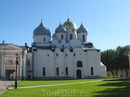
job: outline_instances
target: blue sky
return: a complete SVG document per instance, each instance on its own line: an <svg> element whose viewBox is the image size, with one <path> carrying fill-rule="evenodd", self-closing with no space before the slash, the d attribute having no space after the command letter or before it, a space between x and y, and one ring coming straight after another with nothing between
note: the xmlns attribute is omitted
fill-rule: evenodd
<svg viewBox="0 0 130 97"><path fill-rule="evenodd" d="M93 43L95 47L102 50L113 49L120 45L121 46L130 45L129 36L130 38L130 0L0 0L0 41L5 40L6 43L12 43L18 45L24 45L24 43L28 43L29 47L33 41L33 31L40 23L42 18L44 24L50 29L51 33L51 35L54 33L60 22L60 20L63 24L67 19L68 15L68 11L69 11L70 19L79 27L82 21L83 25L88 29L88 41Z"/></svg>

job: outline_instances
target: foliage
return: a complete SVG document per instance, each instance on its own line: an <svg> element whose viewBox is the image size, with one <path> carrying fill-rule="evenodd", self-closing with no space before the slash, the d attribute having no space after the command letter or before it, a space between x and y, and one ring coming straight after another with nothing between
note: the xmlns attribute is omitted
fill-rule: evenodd
<svg viewBox="0 0 130 97"><path fill-rule="evenodd" d="M130 47L128 46L123 47L119 46L115 49L117 50L112 50L112 49L101 52L101 60L104 64L105 66L106 64L107 70L107 71L112 73L114 77L114 72L115 70L117 75L119 69L123 71L124 69L126 72L128 77L129 60L128 62L128 52L130 51Z"/></svg>

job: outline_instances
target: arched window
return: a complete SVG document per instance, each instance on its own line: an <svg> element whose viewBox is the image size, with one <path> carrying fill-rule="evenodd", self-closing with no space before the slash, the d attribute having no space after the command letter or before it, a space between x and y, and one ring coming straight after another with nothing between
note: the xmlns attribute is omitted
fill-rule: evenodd
<svg viewBox="0 0 130 97"><path fill-rule="evenodd" d="M77 62L77 67L82 67L82 62L80 61Z"/></svg>
<svg viewBox="0 0 130 97"><path fill-rule="evenodd" d="M56 75L59 76L59 68L57 66L56 71Z"/></svg>
<svg viewBox="0 0 130 97"><path fill-rule="evenodd" d="M43 75L44 77L46 75L46 71L44 66L43 68Z"/></svg>
<svg viewBox="0 0 130 97"><path fill-rule="evenodd" d="M72 38L72 34L70 34L70 41Z"/></svg>
<svg viewBox="0 0 130 97"><path fill-rule="evenodd" d="M91 67L91 75L93 75L94 74L93 69L93 67Z"/></svg>
<svg viewBox="0 0 130 97"><path fill-rule="evenodd" d="M66 75L68 75L68 67L66 67Z"/></svg>
<svg viewBox="0 0 130 97"><path fill-rule="evenodd" d="M85 35L82 35L83 42L85 42Z"/></svg>
<svg viewBox="0 0 130 97"><path fill-rule="evenodd" d="M61 41L63 38L63 34L61 34Z"/></svg>
<svg viewBox="0 0 130 97"><path fill-rule="evenodd" d="M8 62L8 65L12 65L13 63L12 59L11 61L10 59Z"/></svg>
<svg viewBox="0 0 130 97"><path fill-rule="evenodd" d="M46 41L45 37L44 36L44 41Z"/></svg>

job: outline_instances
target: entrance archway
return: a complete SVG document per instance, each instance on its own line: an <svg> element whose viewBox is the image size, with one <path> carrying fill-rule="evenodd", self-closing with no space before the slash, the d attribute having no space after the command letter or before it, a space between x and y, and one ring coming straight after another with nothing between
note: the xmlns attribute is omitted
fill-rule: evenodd
<svg viewBox="0 0 130 97"><path fill-rule="evenodd" d="M77 79L81 79L82 78L82 74L81 70L77 70Z"/></svg>
<svg viewBox="0 0 130 97"><path fill-rule="evenodd" d="M6 80L11 80L15 79L15 78L14 74L15 70L6 70Z"/></svg>

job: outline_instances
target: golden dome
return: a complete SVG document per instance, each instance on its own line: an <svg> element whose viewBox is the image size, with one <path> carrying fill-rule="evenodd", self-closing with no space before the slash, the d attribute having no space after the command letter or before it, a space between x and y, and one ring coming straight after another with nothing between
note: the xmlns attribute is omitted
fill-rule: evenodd
<svg viewBox="0 0 130 97"><path fill-rule="evenodd" d="M69 29L77 29L76 25L71 21L70 21L69 17L68 19L63 25L64 28Z"/></svg>

